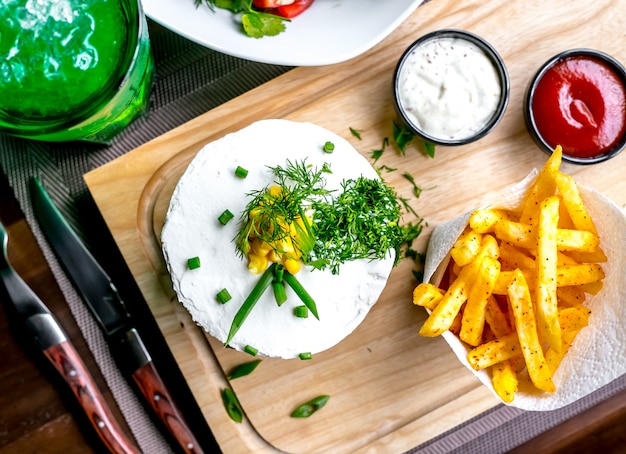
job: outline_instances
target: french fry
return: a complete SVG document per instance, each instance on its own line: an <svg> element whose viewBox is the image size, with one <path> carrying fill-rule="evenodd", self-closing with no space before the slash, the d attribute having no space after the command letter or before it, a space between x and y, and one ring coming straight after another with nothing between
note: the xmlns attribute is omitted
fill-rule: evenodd
<svg viewBox="0 0 626 454"><path fill-rule="evenodd" d="M586 293L582 287L578 286L566 286L562 287L557 287L557 298L559 302L559 307L574 307L583 304L586 299Z"/></svg>
<svg viewBox="0 0 626 454"><path fill-rule="evenodd" d="M474 231L478 233L492 233L497 222L501 220L511 220L507 212L503 210L489 209L477 209L471 213L468 223L469 227Z"/></svg>
<svg viewBox="0 0 626 454"><path fill-rule="evenodd" d="M506 403L512 402L524 375L517 375L525 369L533 385L540 390L551 393L556 390L553 375L578 334L589 322L590 310L584 306L587 294L597 294L603 287L604 272L601 263L607 261L595 225L584 204L574 180L560 172L561 148L557 147L527 192L519 212L499 209L477 209L470 215L467 226L453 247L444 285L446 292L434 286L420 284L414 291L414 303L428 308L432 311L419 332L424 336L437 336L448 330L469 346L468 361L473 370L490 370L494 392Z"/></svg>
<svg viewBox="0 0 626 454"><path fill-rule="evenodd" d="M508 294L515 320L515 325L520 347L526 363L531 380L536 387L547 392L554 392L556 388L552 380L552 373L548 368L538 334L534 311L530 296L529 290L523 275L519 270L515 270L513 278L509 284L508 289ZM557 351L561 351L560 343Z"/></svg>
<svg viewBox="0 0 626 454"><path fill-rule="evenodd" d="M537 229L531 225L508 220L500 220L494 227L494 234L499 240L507 242L515 246L532 251L536 250L537 244ZM599 246L599 238L594 233L580 230L563 229L559 228L556 234L557 248L561 251L572 251L588 253L595 253Z"/></svg>
<svg viewBox="0 0 626 454"><path fill-rule="evenodd" d="M558 305L556 292L557 288L557 234L559 199L555 196L550 196L542 202L539 215L538 236L538 253L536 259L536 306L537 322L541 336L547 341L551 348L559 352L561 347L561 333L558 316Z"/></svg>
<svg viewBox="0 0 626 454"><path fill-rule="evenodd" d="M492 295L488 300L485 310L485 319L491 330L497 338L503 337L508 334L510 334L513 330L506 315L502 310L496 300Z"/></svg>
<svg viewBox="0 0 626 454"><path fill-rule="evenodd" d="M559 172L556 176L556 183L564 205L568 212L573 224L576 229L591 232L597 236L597 231L594 222L586 209L583 202L574 179L570 176Z"/></svg>
<svg viewBox="0 0 626 454"><path fill-rule="evenodd" d="M604 272L600 264L594 263L587 263L583 264L562 266L557 268L557 286L561 287L566 286L589 284L601 281L605 276Z"/></svg>
<svg viewBox="0 0 626 454"><path fill-rule="evenodd" d="M470 351L467 358L473 369L478 370L485 369L499 363L519 355L522 351L519 339L517 333L512 332L502 337L481 344Z"/></svg>
<svg viewBox="0 0 626 454"><path fill-rule="evenodd" d="M444 292L438 287L432 284L428 283L421 283L413 290L413 303L416 305L422 306L428 309L433 310L439 302L443 296Z"/></svg>
<svg viewBox="0 0 626 454"><path fill-rule="evenodd" d="M509 360L507 360L492 366L492 380L495 392L505 403L510 403L514 400L514 396L518 389L519 382L515 368Z"/></svg>
<svg viewBox="0 0 626 454"><path fill-rule="evenodd" d="M496 240L490 235L485 235L482 240L480 248L474 260L462 268L458 276L450 286L442 298L426 320L419 332L420 335L427 337L434 337L440 335L450 328L460 310L462 305L467 301L468 295L479 271L480 260L485 257L499 258L499 249Z"/></svg>
<svg viewBox="0 0 626 454"><path fill-rule="evenodd" d="M528 191L522 206L520 217L520 222L525 224L536 225L538 222L539 210L538 208L543 200L548 197L554 195L556 188L556 176L559 170L562 160L562 150L561 146L557 146L540 172L535 181L531 186Z"/></svg>
<svg viewBox="0 0 626 454"><path fill-rule="evenodd" d="M455 263L461 266L465 266L475 258L481 245L482 235L471 229L466 229L459 237L451 249L450 254Z"/></svg>
<svg viewBox="0 0 626 454"><path fill-rule="evenodd" d="M453 323L463 304L465 303L473 281L477 271L477 264L473 261L470 265L463 267L459 275L446 292L423 324L419 332L420 336L433 337L440 335L445 331L449 330Z"/></svg>
<svg viewBox="0 0 626 454"><path fill-rule="evenodd" d="M534 269L535 265L535 259L523 249L515 246L507 242L500 242L500 252L502 265L502 269L511 271L517 268L522 269Z"/></svg>
<svg viewBox="0 0 626 454"><path fill-rule="evenodd" d="M561 350L557 352L553 349L547 349L545 356L549 369L554 373L560 364L565 354L569 349L579 331L587 325L590 313L589 309L581 305L573 307L565 308L559 312L559 317L562 333L562 345Z"/></svg>
<svg viewBox="0 0 626 454"><path fill-rule="evenodd" d="M584 289L584 291L593 295L596 295L603 287L603 281L597 280L599 281L597 281L581 284L580 287Z"/></svg>
<svg viewBox="0 0 626 454"><path fill-rule="evenodd" d="M500 262L492 257L483 257L478 266L478 270L475 282L470 291L463 313L461 329L459 335L460 339L472 346L476 346L480 344L482 338L485 320L485 309L500 271Z"/></svg>

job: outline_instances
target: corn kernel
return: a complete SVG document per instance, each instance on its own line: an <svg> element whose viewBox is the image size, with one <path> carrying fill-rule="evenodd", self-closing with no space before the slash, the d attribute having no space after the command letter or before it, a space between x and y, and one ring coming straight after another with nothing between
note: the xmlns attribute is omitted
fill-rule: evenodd
<svg viewBox="0 0 626 454"><path fill-rule="evenodd" d="M248 267L253 273L258 274L262 273L267 268L268 262L267 258L264 256L258 256L254 254L249 254L248 257L249 260Z"/></svg>
<svg viewBox="0 0 626 454"><path fill-rule="evenodd" d="M299 272L301 268L300 262L297 260L290 258L286 258L283 262L283 264L286 270L291 274L295 274Z"/></svg>

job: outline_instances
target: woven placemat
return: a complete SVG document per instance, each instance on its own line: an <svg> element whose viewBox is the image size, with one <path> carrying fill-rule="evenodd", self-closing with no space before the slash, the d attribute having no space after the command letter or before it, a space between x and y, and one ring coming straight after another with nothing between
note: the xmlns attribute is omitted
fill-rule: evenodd
<svg viewBox="0 0 626 454"><path fill-rule="evenodd" d="M195 433L208 452L216 452L217 446L189 390L179 384L183 379L167 349L165 341L157 334L159 330L145 304L140 304L141 294L129 277L131 273L121 265L123 259L111 251L112 240L82 179L84 174L221 104L287 71L289 67L260 64L224 55L193 43L149 21L151 38L156 67L156 74L149 115L133 124L109 146L78 144L51 144L0 136L0 164L43 251L76 320L119 406L143 452L152 454L170 452L172 448L147 414L110 356L101 332L64 274L37 226L29 203L27 185L28 179L32 174L39 177L72 225L113 277L138 324L138 330L151 333L149 348L162 353L155 361L160 370L167 371L172 382L177 384L175 397L185 401L186 416ZM505 452L626 388L626 377L622 377L598 391L562 409L549 412L528 412L501 405L410 451L414 453L492 453Z"/></svg>

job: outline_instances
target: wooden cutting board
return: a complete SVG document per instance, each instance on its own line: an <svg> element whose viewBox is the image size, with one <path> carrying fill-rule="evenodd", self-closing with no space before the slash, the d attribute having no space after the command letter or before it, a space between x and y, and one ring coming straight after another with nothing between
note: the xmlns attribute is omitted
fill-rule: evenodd
<svg viewBox="0 0 626 454"><path fill-rule="evenodd" d="M411 293L415 285L411 261L404 261L393 271L387 288L362 325L342 343L309 361L265 359L252 375L228 383L225 375L233 366L252 359L248 355L224 349L221 343L205 336L174 298L161 256L158 238L173 187L191 159L205 144L260 119L279 118L316 123L345 137L368 158L392 134L393 110L391 88L393 71L400 54L418 37L437 28L462 28L483 36L502 54L511 76L511 97L506 116L493 133L474 144L457 148L439 147L433 160L411 146L404 157L389 147L378 163L399 169L384 176L429 224L414 246L423 251L432 227L475 207L482 196L519 181L534 168L541 168L547 157L532 142L523 126L522 101L528 81L542 63L556 53L569 48L586 47L602 50L626 63L626 50L622 44L626 22L626 3L618 1L465 0L461 1L432 0L419 8L383 42L358 58L331 67L300 67L229 102L85 175L86 182L140 287L206 419L224 452L400 452L419 445L498 404L497 400L460 364L442 339L422 339L417 334L426 312L412 305ZM626 152L606 163L589 166L562 165L562 170L603 193L623 207L626 203L626 180L620 174L626 162ZM329 405L308 420L288 417L294 406L320 394L331 394ZM219 392L228 385L234 389L247 416L241 425L230 421L223 408ZM412 197L410 184L400 174L410 172L423 191L419 198ZM350 134L349 127L361 130L362 141Z"/></svg>

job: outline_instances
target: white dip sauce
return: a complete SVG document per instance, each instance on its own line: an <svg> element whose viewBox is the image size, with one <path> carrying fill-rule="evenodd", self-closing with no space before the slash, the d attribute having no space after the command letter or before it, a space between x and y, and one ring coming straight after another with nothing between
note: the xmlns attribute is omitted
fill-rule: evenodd
<svg viewBox="0 0 626 454"><path fill-rule="evenodd" d="M286 167L288 160L307 163L319 169L328 162L333 174L324 174L327 189L340 189L342 180L363 176L374 179L379 178L371 164L344 139L317 125L281 120L262 120L205 146L194 158L177 184L170 203L161 237L164 256L178 299L190 313L194 321L222 343L226 341L234 316L261 276L248 271L247 260L237 254L233 240L237 233L240 214L251 200L247 195L274 183L274 176L269 167ZM303 303L287 285L288 300L279 308L270 287L257 303L229 345L240 351L249 345L265 356L297 358L300 353L316 353L334 346L354 330L363 320L382 292L393 265L393 250L386 260L359 260L342 264L338 275L304 267L295 275L316 302L320 321L310 314L308 318L297 318L292 310ZM216 220L227 208L236 217L224 227ZM228 290L233 298L223 305L217 301L216 294L224 288ZM187 259L198 256L201 260L200 268L188 270ZM234 171L238 165L250 171L245 179L235 176ZM323 146L328 140L335 144L333 153L323 153Z"/></svg>
<svg viewBox="0 0 626 454"><path fill-rule="evenodd" d="M398 88L400 103L403 110L418 129L435 138L449 140L460 140L472 136L483 128L495 112L501 95L501 87L497 72L489 58L478 46L464 39L445 37L425 41L413 50L406 58L399 73Z"/></svg>

